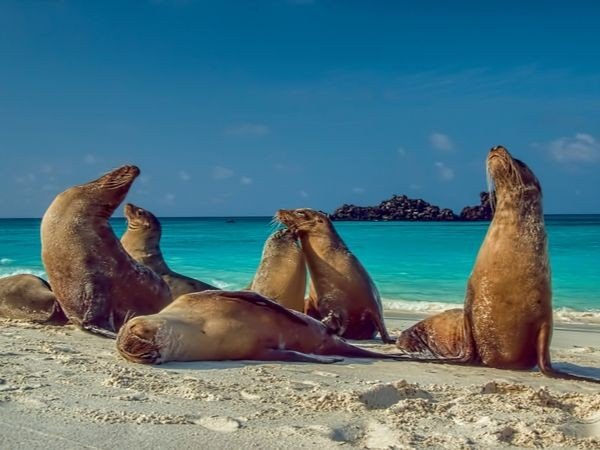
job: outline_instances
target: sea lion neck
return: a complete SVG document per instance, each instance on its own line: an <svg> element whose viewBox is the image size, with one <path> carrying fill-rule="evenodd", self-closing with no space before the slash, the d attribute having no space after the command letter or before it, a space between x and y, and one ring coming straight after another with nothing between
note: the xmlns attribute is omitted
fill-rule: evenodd
<svg viewBox="0 0 600 450"><path fill-rule="evenodd" d="M348 251L348 249L344 242L335 229L336 228L330 227L326 233L320 231L318 232L305 232L299 233L299 238L302 244L302 250L306 253L308 261L310 255L318 256L320 259L330 252L343 251Z"/></svg>

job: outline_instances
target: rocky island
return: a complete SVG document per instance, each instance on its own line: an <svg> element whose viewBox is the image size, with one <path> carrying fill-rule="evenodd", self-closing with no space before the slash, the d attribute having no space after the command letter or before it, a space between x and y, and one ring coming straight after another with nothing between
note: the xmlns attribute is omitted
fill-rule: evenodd
<svg viewBox="0 0 600 450"><path fill-rule="evenodd" d="M422 199L412 199L404 195L395 195L391 198L383 201L378 206L358 206L350 204L345 204L334 211L330 216L332 220L341 221L487 221L491 220L493 213L489 192L480 192L480 204L475 206L465 206L458 216L450 209L433 205Z"/></svg>

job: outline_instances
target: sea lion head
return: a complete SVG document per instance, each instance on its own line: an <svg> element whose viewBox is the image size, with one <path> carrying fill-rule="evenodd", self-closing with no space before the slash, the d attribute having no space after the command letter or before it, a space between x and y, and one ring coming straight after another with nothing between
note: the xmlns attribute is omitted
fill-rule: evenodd
<svg viewBox="0 0 600 450"><path fill-rule="evenodd" d="M269 255L278 253L282 250L300 250L297 239L299 238L295 232L287 228L276 231L267 239L263 253L270 254Z"/></svg>
<svg viewBox="0 0 600 450"><path fill-rule="evenodd" d="M541 197L541 187L537 178L529 167L521 161L512 157L506 148L502 146L496 146L490 150L487 157L486 166L489 180L493 183L498 196L520 196L527 195L535 197Z"/></svg>
<svg viewBox="0 0 600 450"><path fill-rule="evenodd" d="M117 349L124 358L133 362L148 364L158 364L164 360L161 356L161 331L164 324L164 320L147 316L139 316L131 319L122 326L117 337Z"/></svg>
<svg viewBox="0 0 600 450"><path fill-rule="evenodd" d="M124 207L124 214L128 223L128 230L137 234L142 235L147 239L153 239L158 242L160 240L161 232L161 225L158 219L150 212L142 208L128 202Z"/></svg>
<svg viewBox="0 0 600 450"><path fill-rule="evenodd" d="M285 210L278 210L276 214L275 218L293 232L301 235L309 232L313 234L319 234L317 233L328 234L331 232L332 225L326 213L308 208L299 208L301 209Z"/></svg>
<svg viewBox="0 0 600 450"><path fill-rule="evenodd" d="M103 175L97 179L81 185L75 186L59 194L56 200L62 205L72 211L85 211L87 215L92 216L110 217L124 199L136 177L140 174L140 170L137 166L129 165L125 165L111 171Z"/></svg>

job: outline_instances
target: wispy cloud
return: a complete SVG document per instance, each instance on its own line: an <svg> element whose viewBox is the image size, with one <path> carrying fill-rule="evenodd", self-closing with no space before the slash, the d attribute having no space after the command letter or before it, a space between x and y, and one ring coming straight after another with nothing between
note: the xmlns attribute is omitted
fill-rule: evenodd
<svg viewBox="0 0 600 450"><path fill-rule="evenodd" d="M227 134L234 135L257 136L264 136L270 133L270 128L266 125L263 124L247 123L242 124L230 127L225 130Z"/></svg>
<svg viewBox="0 0 600 450"><path fill-rule="evenodd" d="M37 178L36 174L30 173L26 173L28 174L20 175L15 177L15 181L20 184L32 184L36 182Z"/></svg>
<svg viewBox="0 0 600 450"><path fill-rule="evenodd" d="M83 158L84 163L91 165L95 164L98 162L98 158L95 155L91 154L87 154L86 156L85 154L84 160Z"/></svg>
<svg viewBox="0 0 600 450"><path fill-rule="evenodd" d="M400 146L397 149L397 154L402 158L406 157L407 153L408 153L406 149L404 147Z"/></svg>
<svg viewBox="0 0 600 450"><path fill-rule="evenodd" d="M452 141L448 135L437 132L433 132L429 137L430 142L433 148L437 150L444 151L451 151L454 149L454 145Z"/></svg>
<svg viewBox="0 0 600 450"><path fill-rule="evenodd" d="M600 145L592 135L584 133L578 133L573 137L562 137L547 144L547 149L554 160L560 163L570 163L577 164L594 163L600 160Z"/></svg>
<svg viewBox="0 0 600 450"><path fill-rule="evenodd" d="M190 181L192 177L191 176L188 172L182 170L182 171L179 172L179 177L182 181L186 182Z"/></svg>
<svg viewBox="0 0 600 450"><path fill-rule="evenodd" d="M364 188L360 187L354 187L352 190L352 192L359 194L362 194L366 192L366 190Z"/></svg>
<svg viewBox="0 0 600 450"><path fill-rule="evenodd" d="M444 181L450 181L454 179L455 178L455 174L454 170L446 165L445 163L441 162L437 162L434 164L438 171L438 175L441 180Z"/></svg>
<svg viewBox="0 0 600 450"><path fill-rule="evenodd" d="M164 200L166 204L170 205L174 204L176 196L175 195L171 193L167 193L164 197Z"/></svg>
<svg viewBox="0 0 600 450"><path fill-rule="evenodd" d="M212 178L216 180L221 180L229 178L233 176L234 175L234 171L228 168L220 166L217 166L213 168L212 173Z"/></svg>
<svg viewBox="0 0 600 450"><path fill-rule="evenodd" d="M253 184L253 179L249 177L246 176L242 176L240 179L240 184L245 185L249 185Z"/></svg>
<svg viewBox="0 0 600 450"><path fill-rule="evenodd" d="M418 184L413 183L409 185L409 189L415 191L422 189L422 186Z"/></svg>
<svg viewBox="0 0 600 450"><path fill-rule="evenodd" d="M299 193L302 198L308 198L309 196L309 195L306 191L302 190Z"/></svg>

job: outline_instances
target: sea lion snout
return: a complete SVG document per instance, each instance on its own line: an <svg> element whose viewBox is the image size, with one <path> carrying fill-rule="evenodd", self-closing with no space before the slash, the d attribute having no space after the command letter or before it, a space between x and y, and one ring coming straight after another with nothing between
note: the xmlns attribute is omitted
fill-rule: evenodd
<svg viewBox="0 0 600 450"><path fill-rule="evenodd" d="M120 354L126 359L135 362L149 364L155 364L161 361L160 349L156 341L156 336L159 330L159 325L149 321L142 317L137 317L126 323L121 329L117 337L117 348Z"/></svg>

